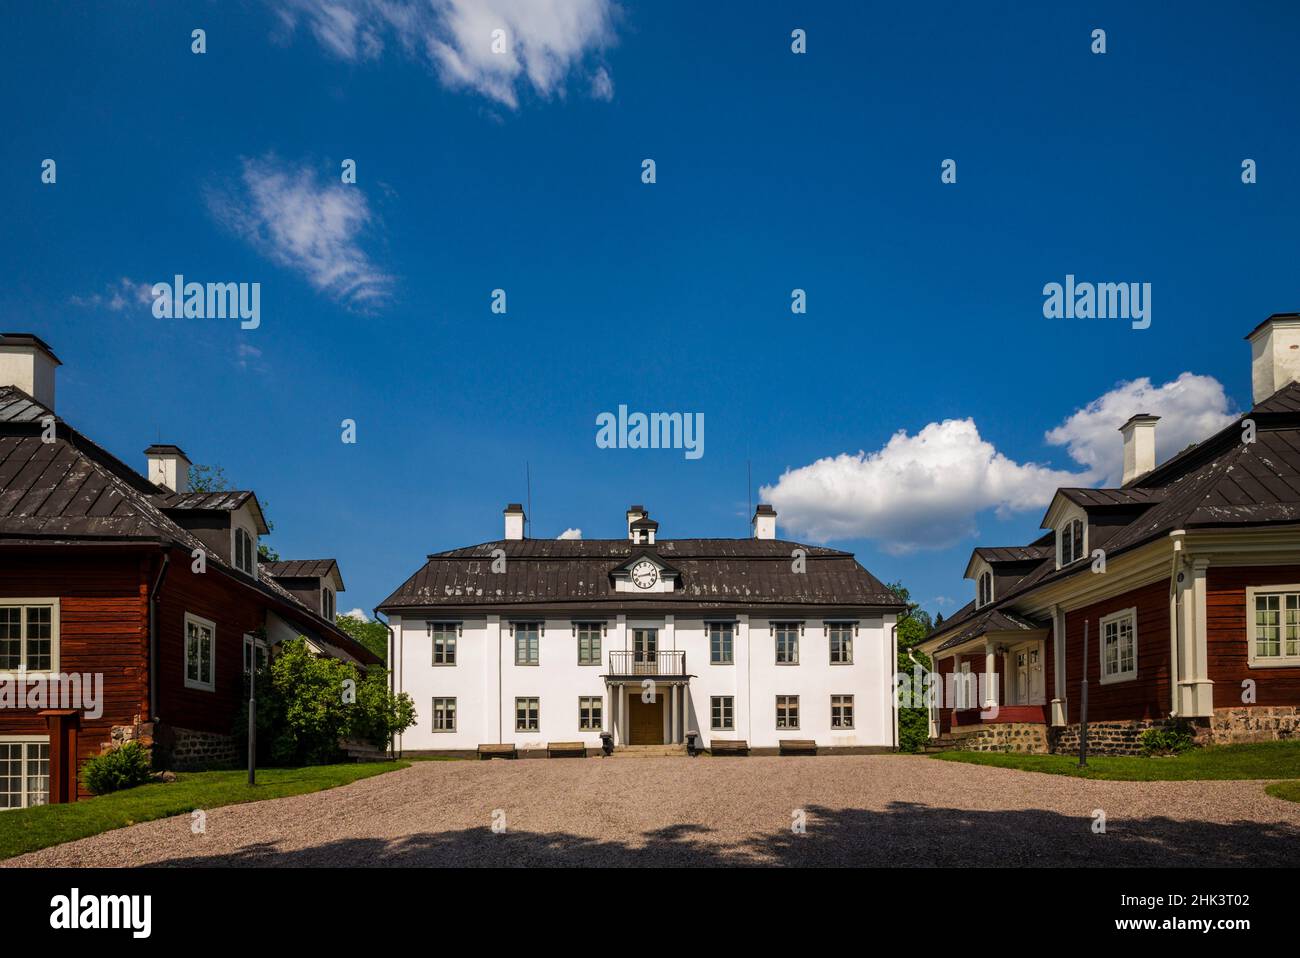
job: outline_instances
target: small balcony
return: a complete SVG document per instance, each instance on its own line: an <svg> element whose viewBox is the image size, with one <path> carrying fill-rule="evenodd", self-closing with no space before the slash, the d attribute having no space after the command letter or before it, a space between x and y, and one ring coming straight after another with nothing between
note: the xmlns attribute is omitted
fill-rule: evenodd
<svg viewBox="0 0 1300 958"><path fill-rule="evenodd" d="M686 677L684 650L650 652L646 651L610 651L609 656L609 674L615 676L623 676L632 675L641 676Z"/></svg>

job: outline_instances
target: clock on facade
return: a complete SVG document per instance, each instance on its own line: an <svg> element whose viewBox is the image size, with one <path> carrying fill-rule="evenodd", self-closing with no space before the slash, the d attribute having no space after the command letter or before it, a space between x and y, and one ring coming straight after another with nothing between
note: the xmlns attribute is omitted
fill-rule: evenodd
<svg viewBox="0 0 1300 958"><path fill-rule="evenodd" d="M632 567L630 574L633 583L640 589L648 589L654 586L658 579L658 571L655 565L647 560L642 560Z"/></svg>

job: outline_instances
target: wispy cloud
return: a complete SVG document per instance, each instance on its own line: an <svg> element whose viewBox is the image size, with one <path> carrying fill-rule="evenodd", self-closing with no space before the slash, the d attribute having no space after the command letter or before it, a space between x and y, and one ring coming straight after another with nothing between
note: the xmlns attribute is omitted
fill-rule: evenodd
<svg viewBox="0 0 1300 958"><path fill-rule="evenodd" d="M556 538L560 540L578 540L582 539L582 530L579 528L574 528L567 528Z"/></svg>
<svg viewBox="0 0 1300 958"><path fill-rule="evenodd" d="M263 354L261 349L248 343L239 342L236 349L236 362L239 368L246 370L250 368L259 371L264 371L265 367L261 360Z"/></svg>
<svg viewBox="0 0 1300 958"><path fill-rule="evenodd" d="M74 305L87 308L100 308L115 312L121 312L131 309L139 309L150 306L153 301L150 284L135 281L123 276L117 283L108 284L103 292L91 294L87 296L72 296L69 301Z"/></svg>
<svg viewBox="0 0 1300 958"><path fill-rule="evenodd" d="M207 192L208 207L215 219L277 264L301 273L315 289L346 305L362 309L376 306L388 299L394 278L377 266L359 244L375 218L360 186L326 182L315 167L283 165L274 155L244 160L238 185Z"/></svg>
<svg viewBox="0 0 1300 958"><path fill-rule="evenodd" d="M562 96L571 73L586 77L592 97L607 100L613 97L613 83L606 66L598 62L601 51L615 43L614 21L618 9L611 0L328 0L270 0L283 24L293 31L301 23L330 55L352 62L377 59L394 46L401 54L429 64L446 86L473 90L511 109L518 108L520 90L526 87L542 97Z"/></svg>
<svg viewBox="0 0 1300 958"><path fill-rule="evenodd" d="M833 455L785 472L775 484L761 487L762 497L774 505L785 527L816 540L863 538L877 541L884 550L896 554L949 547L976 533L976 514L993 508L1001 517L1045 507L1058 487L1118 483L1122 469L1122 439L1117 430L1133 413L1148 412L1162 417L1156 436L1162 461L1220 429L1231 420L1228 400L1221 384L1211 377L1186 373L1158 387L1145 378L1122 383L1078 410L1043 437L1048 444L1063 446L1082 470L1075 472L1012 460L981 436L973 418L930 423L913 436L900 430L878 451Z"/></svg>

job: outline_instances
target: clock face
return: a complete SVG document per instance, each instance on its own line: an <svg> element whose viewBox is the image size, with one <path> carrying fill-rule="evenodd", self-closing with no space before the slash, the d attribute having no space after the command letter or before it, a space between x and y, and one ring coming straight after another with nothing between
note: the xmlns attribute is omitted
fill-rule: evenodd
<svg viewBox="0 0 1300 958"><path fill-rule="evenodd" d="M632 567L630 575L633 582L639 589L648 589L654 586L658 579L658 572L656 566L648 560L642 560Z"/></svg>

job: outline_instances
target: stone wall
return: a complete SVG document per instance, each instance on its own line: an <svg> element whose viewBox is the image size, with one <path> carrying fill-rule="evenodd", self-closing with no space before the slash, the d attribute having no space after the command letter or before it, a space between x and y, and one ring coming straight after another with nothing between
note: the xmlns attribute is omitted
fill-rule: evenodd
<svg viewBox="0 0 1300 958"><path fill-rule="evenodd" d="M1045 725L1033 723L988 724L975 733L955 738L953 749L968 751L1036 753L1044 754L1048 752L1048 738Z"/></svg>
<svg viewBox="0 0 1300 958"><path fill-rule="evenodd" d="M1258 706L1216 709L1207 729L1198 738L1198 744L1229 744L1294 739L1300 739L1300 706Z"/></svg>
<svg viewBox="0 0 1300 958"><path fill-rule="evenodd" d="M233 736L178 728L173 728L174 738L170 753L169 767L175 770L186 771L237 767L240 757Z"/></svg>
<svg viewBox="0 0 1300 958"><path fill-rule="evenodd" d="M1090 722L1088 726L1088 754L1109 755L1143 755L1141 743L1143 733L1149 729L1165 727L1174 723L1164 720L1132 720L1124 721ZM1080 726L1076 723L1068 726L1053 728L1051 732L1051 752L1061 754L1075 754L1079 751Z"/></svg>

